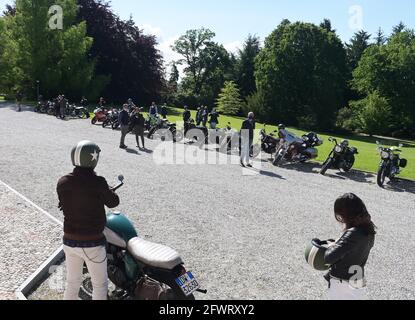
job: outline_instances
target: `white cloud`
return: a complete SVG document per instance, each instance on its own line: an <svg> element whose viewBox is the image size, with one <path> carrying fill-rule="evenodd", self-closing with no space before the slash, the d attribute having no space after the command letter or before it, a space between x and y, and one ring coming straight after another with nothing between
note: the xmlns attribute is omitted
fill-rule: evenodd
<svg viewBox="0 0 415 320"><path fill-rule="evenodd" d="M230 52L236 54L238 51L239 48L240 50L243 46L243 42L239 41L235 41L230 43L224 44L225 49Z"/></svg>
<svg viewBox="0 0 415 320"><path fill-rule="evenodd" d="M143 30L144 33L149 35L153 35L157 37L157 38L162 36L163 32L162 32L161 28L153 26L149 24L144 24L142 25L138 25L139 29Z"/></svg>

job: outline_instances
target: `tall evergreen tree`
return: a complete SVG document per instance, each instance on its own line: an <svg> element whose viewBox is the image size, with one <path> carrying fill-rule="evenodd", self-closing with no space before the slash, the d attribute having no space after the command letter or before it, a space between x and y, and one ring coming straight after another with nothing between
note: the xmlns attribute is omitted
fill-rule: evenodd
<svg viewBox="0 0 415 320"><path fill-rule="evenodd" d="M239 90L234 81L225 82L224 88L221 91L218 97L217 102L217 111L223 114L228 115L237 115L241 110L244 104L240 96Z"/></svg>
<svg viewBox="0 0 415 320"><path fill-rule="evenodd" d="M260 39L255 36L249 35L244 44L243 49L239 49L239 56L236 63L236 80L241 92L241 94L244 98L250 95L256 91L255 72L255 60L260 51Z"/></svg>
<svg viewBox="0 0 415 320"><path fill-rule="evenodd" d="M384 45L387 41L387 39L382 29L383 28L379 28L377 32L377 34L375 40L376 44L379 46Z"/></svg>
<svg viewBox="0 0 415 320"><path fill-rule="evenodd" d="M350 41L350 43L346 44L346 48L348 63L350 71L353 71L357 66L364 52L370 45L369 41L372 36L365 31L362 30L354 34L354 35Z"/></svg>
<svg viewBox="0 0 415 320"><path fill-rule="evenodd" d="M406 27L406 25L401 21L400 20L399 24L393 27L392 36L394 35L402 32L405 31Z"/></svg>
<svg viewBox="0 0 415 320"><path fill-rule="evenodd" d="M321 22L320 27L328 31L329 32L337 33L336 32L336 30L332 28L332 25L331 20L328 19L324 19L322 23Z"/></svg>

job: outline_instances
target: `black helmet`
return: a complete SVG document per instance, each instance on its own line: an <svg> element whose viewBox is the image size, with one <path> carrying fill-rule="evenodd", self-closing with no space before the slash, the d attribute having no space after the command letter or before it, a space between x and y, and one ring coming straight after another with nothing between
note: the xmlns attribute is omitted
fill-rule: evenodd
<svg viewBox="0 0 415 320"><path fill-rule="evenodd" d="M342 141L341 144L346 147L349 147L349 143L350 145L349 140L346 140L346 139Z"/></svg>
<svg viewBox="0 0 415 320"><path fill-rule="evenodd" d="M279 124L278 127L279 130L285 130L286 128L284 124Z"/></svg>
<svg viewBox="0 0 415 320"><path fill-rule="evenodd" d="M98 145L90 141L85 141L80 142L72 148L71 155L72 163L75 167L88 168L95 169L98 163L101 150Z"/></svg>

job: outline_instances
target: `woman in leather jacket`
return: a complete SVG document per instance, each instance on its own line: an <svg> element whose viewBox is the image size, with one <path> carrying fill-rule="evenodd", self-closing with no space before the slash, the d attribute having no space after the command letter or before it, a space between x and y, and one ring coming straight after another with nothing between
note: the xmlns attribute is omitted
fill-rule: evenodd
<svg viewBox="0 0 415 320"><path fill-rule="evenodd" d="M341 238L332 244L325 253L325 262L332 267L325 278L329 283L329 300L361 300L365 299L366 293L365 266L368 260L370 252L373 247L375 242L376 228L366 207L362 200L354 194L346 194L336 200L334 208L336 220L345 225L345 230Z"/></svg>

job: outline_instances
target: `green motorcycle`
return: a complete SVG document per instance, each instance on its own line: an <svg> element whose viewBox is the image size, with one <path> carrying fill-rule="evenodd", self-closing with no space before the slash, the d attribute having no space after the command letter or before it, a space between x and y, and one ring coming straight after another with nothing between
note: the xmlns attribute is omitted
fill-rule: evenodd
<svg viewBox="0 0 415 320"><path fill-rule="evenodd" d="M108 213L107 224L104 234L107 240L108 270L108 276L115 288L112 296L114 300L195 300L194 293L198 292L206 294L207 290L201 290L200 285L191 272L186 271L182 258L176 251L166 246L150 242L140 238L131 221L123 213ZM87 295L92 295L92 286L88 277L81 288ZM121 183L112 190L117 191L123 184L124 178L120 175L119 179Z"/></svg>

